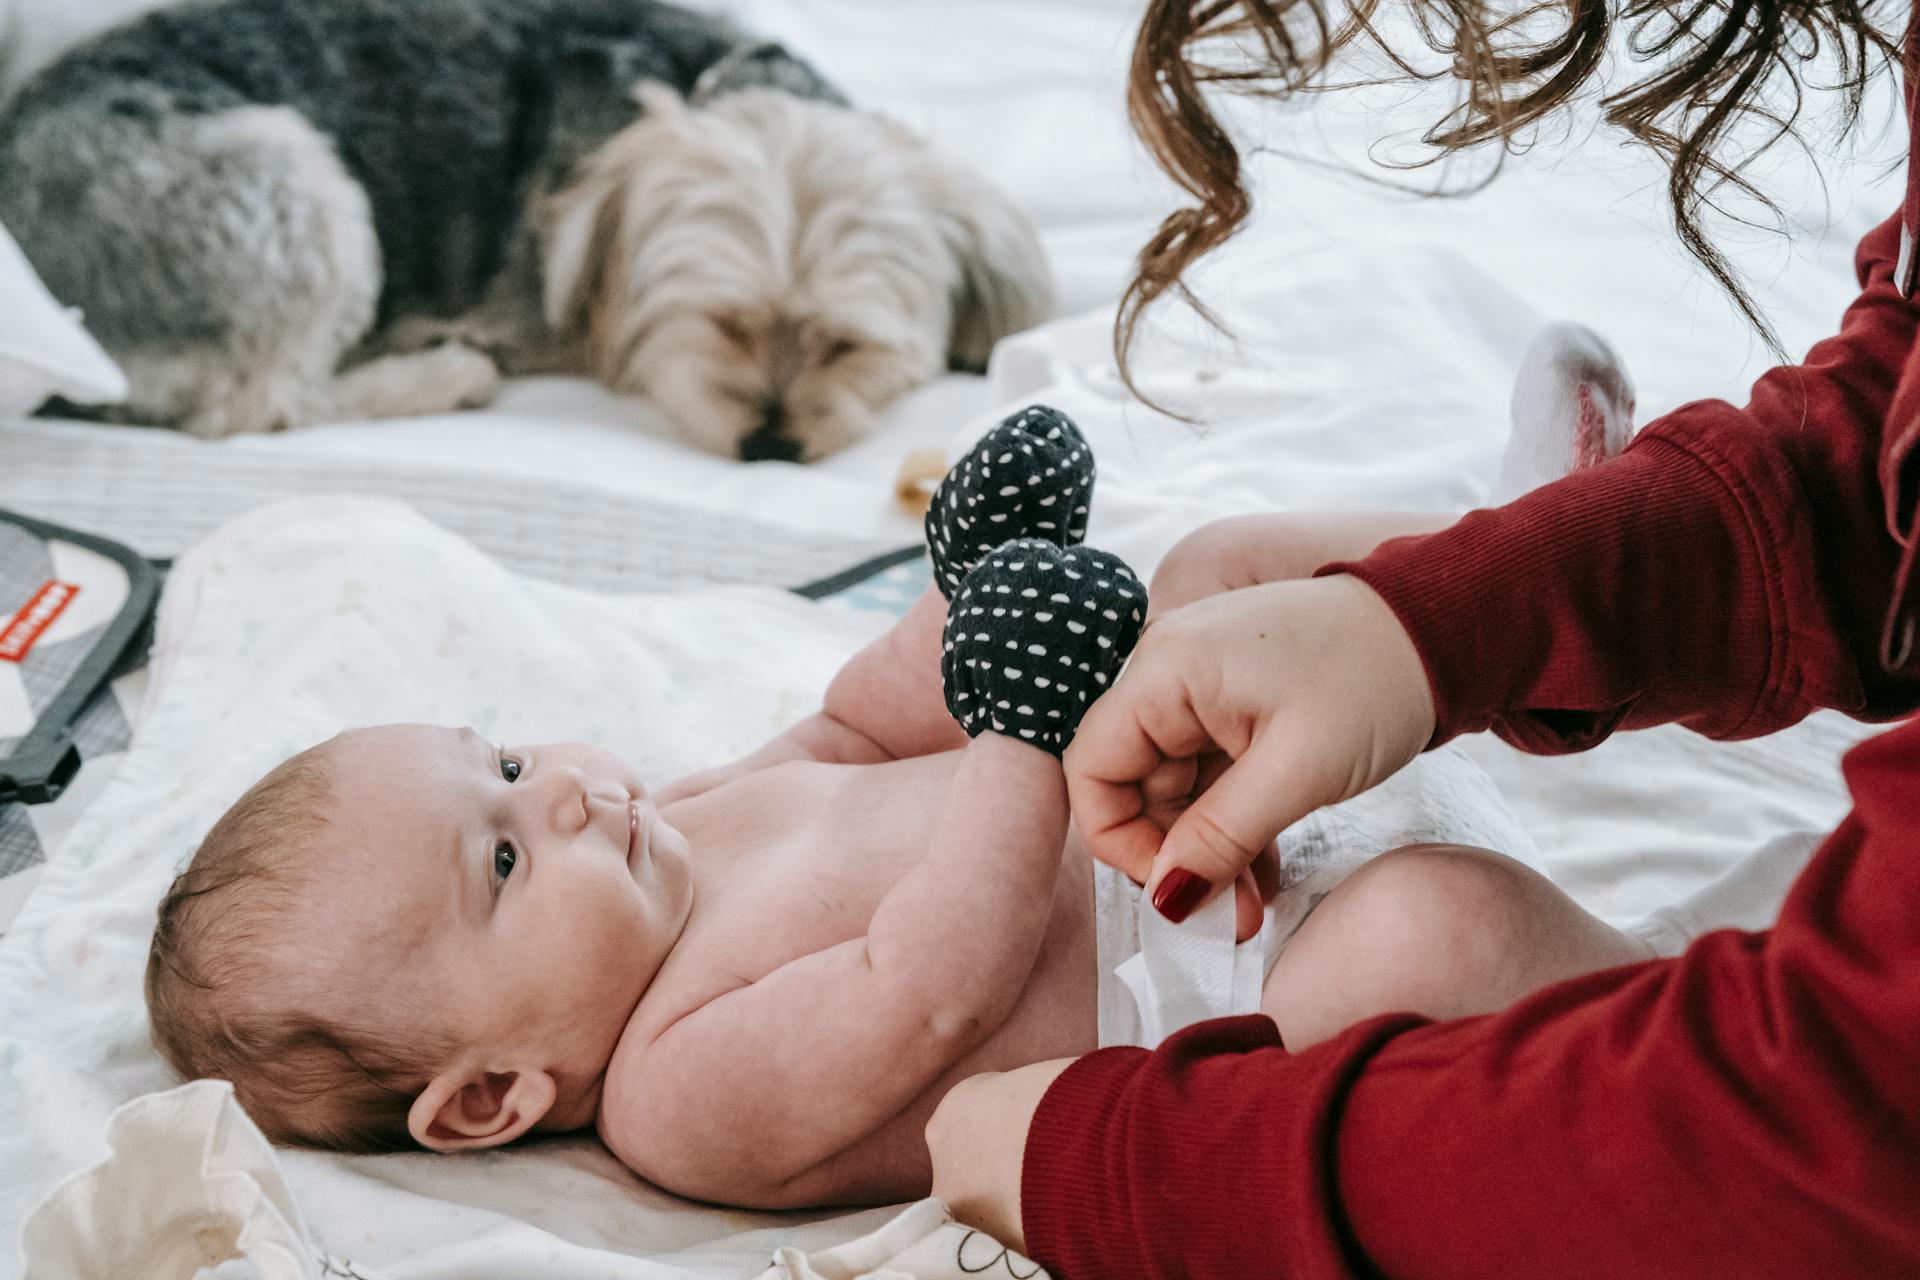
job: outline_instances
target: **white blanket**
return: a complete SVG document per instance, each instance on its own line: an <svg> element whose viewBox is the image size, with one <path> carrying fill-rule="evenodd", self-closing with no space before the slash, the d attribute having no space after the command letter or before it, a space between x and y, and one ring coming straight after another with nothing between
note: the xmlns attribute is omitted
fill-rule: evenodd
<svg viewBox="0 0 1920 1280"><path fill-rule="evenodd" d="M235 1265L246 1265L249 1280L390 1280L364 1265L332 1254L315 1244L276 1153L238 1105L228 1082L204 1079L131 1100L112 1113L107 1126L108 1158L63 1182L31 1215L22 1234L28 1276L54 1280L138 1277L142 1280L187 1280L207 1274L231 1275ZM943 1202L929 1198L906 1207L885 1224L863 1236L819 1250L781 1245L759 1280L1047 1280L1043 1270L984 1235L955 1222Z"/></svg>
<svg viewBox="0 0 1920 1280"><path fill-rule="evenodd" d="M139 986L155 904L171 875L224 806L276 761L349 725L404 720L465 724L510 740L586 739L622 753L646 779L663 780L746 751L814 708L831 673L885 619L825 609L766 588L722 588L673 595L602 597L521 579L396 505L346 499L285 504L234 523L178 566L164 602L146 713L132 752L55 857L0 948L0 1276L13 1271L12 1243L31 1200L104 1153L104 1121L121 1101L174 1083L149 1044ZM798 1217L697 1208L640 1184L590 1138L486 1156L346 1158L295 1151L283 1157L288 1182L319 1247L399 1279L750 1276L767 1267L777 1246L823 1247L881 1226L886 1212L840 1215L817 1227Z"/></svg>
<svg viewBox="0 0 1920 1280"><path fill-rule="evenodd" d="M177 565L163 603L146 708L132 752L62 846L0 946L0 1210L0 1241L12 1238L32 1200L104 1154L104 1122L118 1104L173 1083L149 1044L139 985L155 904L171 875L219 813L273 763L347 726L401 720L467 724L503 740L586 739L616 750L653 781L739 755L812 710L832 673L887 617L808 604L780 591L738 587L627 597L593 595L520 577L400 506L366 499L309 499L266 508L229 525ZM353 1157L287 1152L284 1175L318 1248L396 1280L758 1274L778 1247L818 1250L880 1227L884 1212L809 1218L693 1207L639 1183L590 1138L486 1155ZM1795 756L1833 757L1799 737L1706 753L1696 742L1647 733L1619 741L1613 768L1593 772L1479 746L1543 851L1546 869L1578 881L1581 861L1555 856L1582 831L1596 835L1607 886L1633 915L1677 899L1698 865L1719 866L1728 840L1834 809L1833 786ZM1653 794L1678 780L1691 790L1660 803L1719 823L1718 843L1672 828L1658 857L1641 860L1605 809L1623 778ZM1712 922L1712 904L1667 921L1673 937ZM1656 826L1644 803L1621 809L1626 821ZM1772 902L1793 870L1791 860L1770 874ZM1745 769L1769 769L1778 783L1763 789Z"/></svg>
<svg viewBox="0 0 1920 1280"><path fill-rule="evenodd" d="M1248 157L1264 216L1198 283L1240 338L1238 346L1180 324L1142 366L1148 385L1209 418L1201 433L1142 410L1120 394L1107 349L1109 306L1133 253L1174 197L1126 137L1121 86L1138 0L983 0L927 7L887 0L792 0L775 8L855 96L918 122L1008 188L1036 219L1061 284L1062 318L1001 348L989 379L948 378L901 401L882 434L818 468L727 463L665 441L645 410L578 381L517 382L492 411L405 422L351 423L192 448L239 464L270 454L401 465L452 481L462 471L554 478L865 541L908 542L917 531L891 500L892 471L911 444L968 440L1013 402L1048 399L1073 413L1101 455L1093 537L1147 568L1179 534L1212 516L1255 509L1404 504L1437 509L1481 501L1494 477L1514 363L1538 322L1563 315L1598 327L1632 365L1644 418L1700 395L1743 397L1745 383L1771 361L1667 233L1657 166L1579 124L1517 160L1503 180L1468 201L1417 203L1272 156ZM115 1101L163 1084L129 1000L163 869L225 798L297 736L238 705L220 737L178 755L164 736L142 734L129 780L111 788L111 817L89 812L23 914L33 933L0 942L0 1275L26 1200L100 1153L100 1125ZM1781 832L1829 827L1844 809L1837 757L1865 729L1819 716L1792 732L1752 744L1712 745L1676 729L1625 736L1583 756L1533 761L1479 739L1467 745L1520 812L1554 877L1594 910L1623 923L1681 899ZM478 1160L288 1161L312 1226L336 1250L404 1276L650 1274L640 1262L607 1263L600 1246L719 1274L752 1274L790 1233L757 1216L692 1212L631 1184L616 1164L587 1149L516 1157L508 1175ZM1774 171L1798 244L1732 231L1725 240L1794 351L1831 332L1850 297L1852 245L1899 203L1898 152L1897 97L1883 80L1870 101L1861 150L1827 158L1828 205L1800 167ZM1399 110L1391 93L1314 99L1248 130L1255 142L1356 157L1367 139L1437 119L1431 98ZM424 706L432 692L329 673L297 633L259 667L292 723L317 736L355 708L328 699L392 693ZM0 468L17 442L140 441L138 430L47 423L0 429ZM112 4L12 0L12 8L86 17ZM744 745L768 725L742 723L724 744L719 725L687 749ZM695 645L675 660L674 673L709 671L726 656ZM523 715L513 687L461 714ZM1831 99L1813 99L1803 125L1816 130ZM816 669L788 690L793 700L816 691ZM332 680L315 696L280 681ZM155 716L185 713L162 692Z"/></svg>

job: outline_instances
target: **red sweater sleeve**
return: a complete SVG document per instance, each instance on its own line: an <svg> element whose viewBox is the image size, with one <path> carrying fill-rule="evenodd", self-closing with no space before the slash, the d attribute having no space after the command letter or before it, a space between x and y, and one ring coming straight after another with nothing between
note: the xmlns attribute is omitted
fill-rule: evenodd
<svg viewBox="0 0 1920 1280"><path fill-rule="evenodd" d="M1358 575L1388 602L1421 653L1437 704L1436 742L1489 727L1523 750L1583 750L1615 730L1677 721L1716 738L1771 733L1824 706L1865 718L1890 718L1920 706L1920 675L1884 672L1878 660L1884 619L1895 596L1903 543L1889 526L1888 418L1920 390L1920 369L1909 371L1920 310L1892 285L1901 223L1896 216L1865 236L1855 256L1862 292L1845 314L1840 334L1816 345L1802 365L1774 369L1759 379L1744 410L1714 399L1689 403L1645 428L1619 458L1551 484L1503 508L1473 512L1437 535L1390 541L1365 560L1321 569Z"/></svg>
<svg viewBox="0 0 1920 1280"><path fill-rule="evenodd" d="M1190 1028L1153 1052L1115 1048L1083 1058L1057 1080L1035 1113L1025 1152L1021 1206L1028 1252L1059 1280L1376 1276L1405 1280L1568 1275L1744 1280L1755 1275L1846 1276L1852 1280L1920 1276L1920 815L1920 723L1859 746L1845 762L1856 811L1815 857L1770 933L1712 933L1675 960L1651 962L1561 983L1498 1015L1433 1025L1405 1015L1376 1019L1300 1054L1286 1053L1265 1017L1236 1018Z"/></svg>

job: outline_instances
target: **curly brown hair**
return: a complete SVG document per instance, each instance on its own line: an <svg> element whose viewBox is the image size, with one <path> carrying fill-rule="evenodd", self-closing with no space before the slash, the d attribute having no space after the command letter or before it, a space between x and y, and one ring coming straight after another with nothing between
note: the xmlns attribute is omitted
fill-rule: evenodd
<svg viewBox="0 0 1920 1280"><path fill-rule="evenodd" d="M1501 144L1500 162L1521 145L1523 132L1569 101L1599 69L1616 26L1628 28L1628 49L1636 63L1659 61L1658 68L1600 99L1605 121L1667 160L1672 218L1681 242L1724 289L1778 357L1785 360L1777 334L1698 223L1723 186L1750 197L1777 216L1779 208L1742 173L1750 163L1793 131L1803 103L1800 69L1830 48L1838 56L1835 88L1844 94L1838 131L1852 130L1870 82L1900 59L1900 46L1875 20L1876 0L1623 0L1528 0L1508 11L1481 0L1410 0L1416 27L1428 49L1447 58L1442 70L1419 70L1386 43L1373 24L1380 0L1353 0L1339 20L1324 0L1151 0L1133 51L1127 101L1133 128L1159 164L1198 204L1170 214L1141 252L1115 321L1114 347L1124 381L1138 395L1126 362L1144 310L1170 291L1213 321L1182 280L1188 267L1241 229L1251 210L1237 147L1204 96L1208 87L1278 100L1329 87L1319 82L1341 51L1365 35L1399 72L1381 83L1455 79L1464 86L1463 100L1421 136L1433 153L1402 168L1426 166L1489 141ZM1760 144L1728 163L1714 154L1731 129L1745 118L1764 121L1771 131ZM1784 69L1792 108L1783 114L1759 100L1769 83ZM1559 12L1565 21L1545 37L1528 33ZM1466 187L1423 194L1456 195L1480 189L1498 173Z"/></svg>

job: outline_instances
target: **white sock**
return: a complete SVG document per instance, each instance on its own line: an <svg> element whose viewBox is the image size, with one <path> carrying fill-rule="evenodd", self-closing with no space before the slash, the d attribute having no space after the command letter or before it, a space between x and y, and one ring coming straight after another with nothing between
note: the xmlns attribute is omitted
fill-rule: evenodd
<svg viewBox="0 0 1920 1280"><path fill-rule="evenodd" d="M1523 357L1511 401L1512 432L1491 500L1500 506L1578 469L1616 456L1632 437L1635 393L1626 369L1612 349L1594 331L1572 322L1558 321L1546 325L1534 338Z"/></svg>

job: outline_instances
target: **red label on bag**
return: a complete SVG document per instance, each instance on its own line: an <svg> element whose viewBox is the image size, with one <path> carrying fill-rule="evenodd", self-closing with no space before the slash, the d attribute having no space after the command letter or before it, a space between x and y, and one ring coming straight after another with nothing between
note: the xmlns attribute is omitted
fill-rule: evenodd
<svg viewBox="0 0 1920 1280"><path fill-rule="evenodd" d="M76 585L50 579L41 586L31 599L0 629L0 661L19 662L25 658L37 640L59 616L81 589Z"/></svg>

